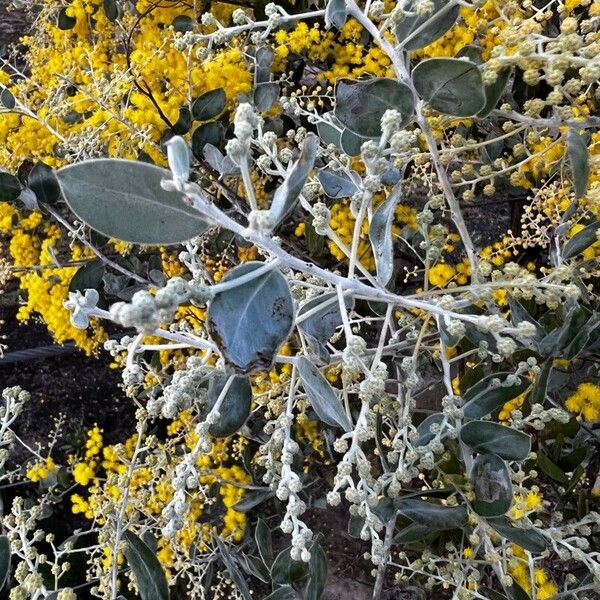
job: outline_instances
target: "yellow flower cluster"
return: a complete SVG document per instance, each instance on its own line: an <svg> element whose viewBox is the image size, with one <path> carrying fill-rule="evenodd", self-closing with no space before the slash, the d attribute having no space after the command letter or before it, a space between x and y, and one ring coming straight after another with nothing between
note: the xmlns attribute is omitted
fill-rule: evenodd
<svg viewBox="0 0 600 600"><path fill-rule="evenodd" d="M533 582L530 572L528 554L524 549L516 545L512 545L513 557L509 570L510 574L519 586L531 596L533 587L535 590L535 597L539 600L549 600L558 592L558 588L550 578L548 572L542 568L535 568L533 572Z"/></svg>
<svg viewBox="0 0 600 600"><path fill-rule="evenodd" d="M504 20L500 19L493 0L487 0L483 5L477 8L465 7L460 8L458 22L444 35L433 43L418 51L414 52L414 56L433 57L454 57L467 46L476 44L482 47L482 59L487 60L493 47L498 43L498 34L506 25Z"/></svg>
<svg viewBox="0 0 600 600"><path fill-rule="evenodd" d="M52 457L48 457L42 461L31 466L26 472L26 476L30 481L35 482L43 481L45 479L50 475L56 472L58 468Z"/></svg>
<svg viewBox="0 0 600 600"><path fill-rule="evenodd" d="M389 58L381 49L375 46L366 49L358 40L361 34L362 27L355 19L350 19L345 24L338 36L334 31L323 31L316 25L312 27L302 21L289 31L281 30L276 33L274 49L276 62L274 67L276 71L284 70L288 56L292 53L305 55L310 61L318 62L333 61L332 65L322 75L326 81L333 83L340 77L357 77L368 74L374 76L383 77L391 75Z"/></svg>
<svg viewBox="0 0 600 600"><path fill-rule="evenodd" d="M331 206L330 226L347 248L351 246L356 219L352 213L347 199L342 199ZM370 271L375 271L375 260L372 252L372 248L368 238L369 224L366 218L362 225L357 254L358 260L364 268ZM395 210L395 221L391 231L393 235L398 236L404 225L416 230L416 209L403 205L398 205ZM327 244L330 252L337 260L346 261L346 254L334 241L328 240ZM304 235L305 230L305 224L300 222L295 231L296 236ZM374 199L375 206L383 200L383 196Z"/></svg>
<svg viewBox="0 0 600 600"><path fill-rule="evenodd" d="M168 439L160 442L151 436L146 443L151 457L149 462L141 460L131 473L131 478L127 480L128 464L133 457L138 434L129 437L122 445L103 446L102 432L97 426L89 430L86 437L84 459L73 466L74 481L87 489L87 496L79 493L71 495L72 512L95 520L102 525L106 520L106 514L115 509L123 497L123 491L128 486L129 490L126 511L130 514L136 511L159 518L164 507L173 499L172 469L181 459L181 444L190 449L198 442L190 411L184 411L167 426ZM247 523L247 516L233 508L245 495L244 485L251 482L251 477L243 468L230 461L239 459L247 442L244 438L215 439L211 453L200 455L198 461L200 490L189 492L190 509L183 527L174 540L158 539L158 557L165 567L172 567L178 555L188 555L189 548L196 543L205 550L210 543L213 525L202 521L202 514L218 499L204 495L208 489L218 484L218 497L224 508L220 536L236 541L242 541ZM161 456L165 457L157 467L155 461Z"/></svg>
<svg viewBox="0 0 600 600"><path fill-rule="evenodd" d="M580 416L587 421L596 421L600 419L600 386L590 382L585 382L580 384L575 392L566 399L565 406L569 411Z"/></svg>
<svg viewBox="0 0 600 600"><path fill-rule="evenodd" d="M12 94L30 110L33 116L24 116L14 112L0 114L0 163L13 172L24 159L42 160L51 166L58 166L66 161L55 153L58 144L67 149L80 147L123 158L135 158L142 150L158 162L165 162L157 144L170 123L176 123L181 107L189 105L189 99L223 86L231 106L237 94L250 92L252 76L246 64L242 50L232 45L205 60L195 59L195 53L178 50L173 43L174 35L170 29L173 20L179 15L196 16L194 10L179 3L170 3L164 7L152 5L145 0L134 3L139 14L147 13L139 21L133 13L125 10L119 24L112 23L105 16L101 0L73 0L66 11L77 21L72 29L63 31L56 24L57 4L52 0L43 0L33 33L21 39L27 51L28 77L7 85ZM127 41L125 32L132 29L132 37ZM154 102L159 106L165 118L159 114Z"/></svg>
<svg viewBox="0 0 600 600"><path fill-rule="evenodd" d="M527 515L540 509L543 505L543 499L540 493L534 489L524 494L515 494L515 501L509 513L509 516L514 519L520 519Z"/></svg>

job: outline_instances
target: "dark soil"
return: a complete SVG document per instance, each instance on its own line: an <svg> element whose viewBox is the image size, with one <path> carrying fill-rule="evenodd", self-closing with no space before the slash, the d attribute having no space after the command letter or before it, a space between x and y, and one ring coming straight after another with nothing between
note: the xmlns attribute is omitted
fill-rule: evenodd
<svg viewBox="0 0 600 600"><path fill-rule="evenodd" d="M47 439L55 425L55 421L61 414L65 417L60 436L75 443L87 429L96 424L103 429L106 443L122 441L133 431L133 410L130 401L124 398L119 388L120 371L109 368L111 357L103 351L98 358L89 358L75 348L71 353L43 359L25 360L21 362L4 364L0 358L0 389L17 385L30 392L32 397L15 423L15 431L26 444L33 446ZM7 356L16 351L51 346L53 342L44 325L33 321L23 325L15 320L15 307L0 307L0 319L4 321L0 331L5 337L1 342L7 346ZM11 455L18 461L27 459L29 454L21 445L16 444ZM52 454L57 462L62 458L60 448Z"/></svg>

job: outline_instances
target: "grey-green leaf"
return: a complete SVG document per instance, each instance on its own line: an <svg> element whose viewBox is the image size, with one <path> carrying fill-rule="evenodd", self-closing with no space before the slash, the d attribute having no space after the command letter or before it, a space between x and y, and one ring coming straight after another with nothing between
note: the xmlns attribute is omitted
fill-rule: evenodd
<svg viewBox="0 0 600 600"><path fill-rule="evenodd" d="M123 535L123 538L126 543L124 553L128 563L136 579L137 586L142 600L168 600L169 596L169 591L167 581L161 565L155 555L143 541L130 531L126 531Z"/></svg>
<svg viewBox="0 0 600 600"><path fill-rule="evenodd" d="M486 101L484 107L478 114L479 117L486 117L495 108L505 89L511 74L511 68L500 70L495 81L491 84L485 85L484 89Z"/></svg>
<svg viewBox="0 0 600 600"><path fill-rule="evenodd" d="M517 384L509 386L505 385L506 377L514 374L502 372L503 373L496 373L486 377L472 387L463 394L463 399L465 403L463 407L464 416L470 419L477 419L485 416L521 394L529 387L530 383L526 378L519 378ZM501 383L497 386L492 386L491 382L497 378Z"/></svg>
<svg viewBox="0 0 600 600"><path fill-rule="evenodd" d="M269 368L277 351L290 334L294 318L293 300L286 279L279 271L272 269L240 285L215 295L208 307L207 318L208 330L228 365L237 372L246 373L263 368ZM227 282L264 266L262 262L251 261L238 266L227 273L221 282Z"/></svg>
<svg viewBox="0 0 600 600"><path fill-rule="evenodd" d="M52 168L42 162L37 162L29 174L28 181L29 188L34 192L38 202L48 204L55 204L60 198L60 188L55 173Z"/></svg>
<svg viewBox="0 0 600 600"><path fill-rule="evenodd" d="M381 118L387 110L393 109L401 113L402 125L406 124L412 118L414 110L414 100L412 92L408 86L394 79L386 78L374 78L364 81L350 81L342 80L337 85L335 93L335 115L343 125L347 127L353 132L364 137L377 137L381 135Z"/></svg>
<svg viewBox="0 0 600 600"><path fill-rule="evenodd" d="M226 103L226 95L223 88L217 88L203 94L192 103L192 116L194 120L203 121L209 120L219 115L224 110Z"/></svg>
<svg viewBox="0 0 600 600"><path fill-rule="evenodd" d="M170 171L143 162L114 159L99 159L82 162L59 169L56 174L64 196L75 215L94 229L107 236L133 243L155 245L175 244L192 238L204 232L208 226L195 210L183 203L180 193L164 191L160 185L162 179L170 178Z"/></svg>
<svg viewBox="0 0 600 600"><path fill-rule="evenodd" d="M310 132L305 138L301 154L299 158L285 178L281 185L274 194L270 211L275 222L281 221L290 211L296 203L301 192L314 165L319 145L319 137Z"/></svg>
<svg viewBox="0 0 600 600"><path fill-rule="evenodd" d="M310 548L311 556L309 563L309 569L310 577L305 591L304 600L320 600L326 584L328 571L327 558L320 544L315 542Z"/></svg>
<svg viewBox="0 0 600 600"><path fill-rule="evenodd" d="M459 117L473 116L480 112L486 104L486 97L480 69L476 65L467 60L447 58L433 58L421 61L414 69L412 73L413 82L418 93L435 110L441 113Z"/></svg>
<svg viewBox="0 0 600 600"><path fill-rule="evenodd" d="M271 529L268 526L263 520L259 518L255 530L255 541L261 558L266 565L270 566L273 560L273 553Z"/></svg>
<svg viewBox="0 0 600 600"><path fill-rule="evenodd" d="M373 251L376 267L377 279L382 286L386 286L392 277L394 264L393 249L392 229L396 205L397 205L400 198L401 186L399 182L395 187L390 194L377 208L372 216L369 228L369 238Z"/></svg>
<svg viewBox="0 0 600 600"><path fill-rule="evenodd" d="M0 105L1 105L10 110L16 107L16 100L14 96L9 89L3 86L0 86Z"/></svg>
<svg viewBox="0 0 600 600"><path fill-rule="evenodd" d="M238 431L245 423L250 413L252 398L251 386L248 377L240 376L235 376L223 400L219 411L220 415L218 421L210 425L209 433L216 437L228 437ZM210 410L214 405L229 379L230 375L223 373L216 373L210 378L205 409Z"/></svg>
<svg viewBox="0 0 600 600"><path fill-rule="evenodd" d="M274 82L264 82L257 85L254 92L254 102L256 109L260 112L268 111L278 100L280 96L280 88L278 83Z"/></svg>
<svg viewBox="0 0 600 600"><path fill-rule="evenodd" d="M336 199L350 197L359 190L358 186L345 171L335 171L328 167L318 170L317 177L326 195L331 198Z"/></svg>
<svg viewBox="0 0 600 600"><path fill-rule="evenodd" d="M510 520L506 517L501 517L487 518L488 524L503 537L529 551L535 553L541 553L546 549L547 545L546 538L534 527L529 528L513 527Z"/></svg>
<svg viewBox="0 0 600 600"><path fill-rule="evenodd" d="M590 169L589 160L589 152L584 132L583 136L578 129L570 128L567 137L567 154L571 169L575 194L577 198L584 196L587 190Z"/></svg>
<svg viewBox="0 0 600 600"><path fill-rule="evenodd" d="M288 585L284 585L276 589L267 596L266 596L264 600L295 600L297 597L296 593L292 587Z"/></svg>
<svg viewBox="0 0 600 600"><path fill-rule="evenodd" d="M506 513L512 505L513 497L512 485L507 465L499 456L492 454L479 454L474 462L470 473L470 477L475 495L475 499L472 503L473 509L480 515L486 517L493 517L500 516Z"/></svg>
<svg viewBox="0 0 600 600"><path fill-rule="evenodd" d="M350 431L352 426L342 404L336 395L329 383L316 366L309 360L305 357L300 357L297 364L298 371L307 395L315 412L321 421L334 427L341 427L346 431Z"/></svg>
<svg viewBox="0 0 600 600"><path fill-rule="evenodd" d="M6 535L0 535L0 590L4 587L7 581L10 568L11 556L11 551L9 539Z"/></svg>
<svg viewBox="0 0 600 600"><path fill-rule="evenodd" d="M445 420L444 414L440 412L428 415L417 427L417 432L419 436L414 443L416 447L428 444L435 436L430 430L432 425L438 425L441 427ZM441 435L442 439L447 435L443 432L447 429L447 422L446 425L442 430Z"/></svg>
<svg viewBox="0 0 600 600"><path fill-rule="evenodd" d="M415 14L404 18L396 27L395 33L399 43L404 50L414 50L422 48L430 44L450 30L457 20L459 9L458 4L445 0L433 0L433 12L427 15L419 16ZM418 0L414 0L405 4L405 11L414 13Z"/></svg>
<svg viewBox="0 0 600 600"><path fill-rule="evenodd" d="M219 556L226 569L228 575L234 583L244 600L254 600L246 581L243 575L237 565L233 557L225 544L218 535L214 534L213 538L219 550Z"/></svg>
<svg viewBox="0 0 600 600"><path fill-rule="evenodd" d="M328 0L325 12L325 25L327 30L332 26L340 30L347 20L348 13L345 0Z"/></svg>
<svg viewBox="0 0 600 600"><path fill-rule="evenodd" d="M7 202L11 202L17 199L21 192L21 185L18 179L10 173L4 172L0 172L0 201Z"/></svg>
<svg viewBox="0 0 600 600"><path fill-rule="evenodd" d="M563 249L563 258L568 259L576 256L598 241L598 232L600 228L600 221L594 221L582 230L568 240Z"/></svg>
<svg viewBox="0 0 600 600"><path fill-rule="evenodd" d="M460 436L461 441L475 451L484 454L495 454L506 460L523 461L531 451L531 437L527 434L504 425L488 421L470 421L461 427Z"/></svg>
<svg viewBox="0 0 600 600"><path fill-rule="evenodd" d="M298 327L303 333L313 337L320 343L324 343L328 342L342 322L342 317L336 293L327 293L304 302L299 308L297 316L297 321ZM345 297L345 304L348 308L352 308L354 304L352 297ZM301 318L310 312L313 313L304 319Z"/></svg>
<svg viewBox="0 0 600 600"><path fill-rule="evenodd" d="M505 517L488 518L488 523L499 533L504 537L517 544L532 553L543 553L548 544L546 538L541 534L539 530L534 527L528 528L513 527L509 519Z"/></svg>
<svg viewBox="0 0 600 600"><path fill-rule="evenodd" d="M409 499L400 499L395 505L399 513L408 518L418 525L425 526L433 530L442 530L460 528L464 527L467 523L468 515L468 508L464 505L449 507L417 499L411 498Z"/></svg>

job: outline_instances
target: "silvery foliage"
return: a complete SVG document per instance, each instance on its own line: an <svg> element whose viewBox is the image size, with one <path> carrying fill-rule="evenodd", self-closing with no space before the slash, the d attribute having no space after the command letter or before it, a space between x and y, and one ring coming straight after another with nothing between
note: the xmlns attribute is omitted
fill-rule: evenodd
<svg viewBox="0 0 600 600"><path fill-rule="evenodd" d="M372 542L371 559L379 567L387 562L396 515L404 514L411 523L399 534L408 540L432 532L466 527L467 501L483 522L506 514L514 498L509 466L528 458L531 439L522 429L568 418L562 410L540 408L527 417L514 413L513 428L473 427L543 377L537 358L530 356L510 371L493 374L458 395L452 385L454 370L448 352L467 336L477 360L500 364L520 349L534 349L544 361L551 360L556 343L568 351L574 326L593 318L578 311L579 288L554 276L539 279L516 266L511 279L488 281L489 265L481 264L428 123L427 109L459 117L480 114L489 99L478 66L467 59L428 59L412 69L355 3L330 1L325 15L328 26L340 26L349 14L360 21L390 58L397 77L339 83L334 110L321 115L300 105L295 97L280 98L287 115L314 126L316 135L300 125L282 138L269 129L251 102L240 102L235 113L233 135L223 153L212 144L203 144L201 154L215 170L218 184L233 173L243 183L248 209L224 212L198 180L189 160L199 155L177 136L166 144L169 171L131 161L92 160L59 169L57 175L66 199L74 213L98 231L136 243L184 243L181 258L191 274L191 279L173 278L155 293L143 289L106 311L95 307L94 293L73 294L68 303L76 326L86 326L89 316L103 317L137 331L136 337L108 345L113 353L126 350L125 387L133 397L140 391L144 370L143 351L185 347L203 351L204 358L193 357L158 391L151 391L146 410L149 417L175 417L183 409L194 408L200 416L196 428L199 442L180 465L173 483L176 496L163 512L165 536L175 537L187 514L186 491L198 487L197 457L211 448L210 431L231 432L241 428L250 411L249 382L254 372L285 364L292 366L285 388L283 409L265 423L259 462L265 470L264 481L288 508L280 527L292 536L291 558L309 562L312 533L301 518L307 507L303 475L292 466L300 448L293 436L297 402L307 400L327 431L325 439L338 458L336 474L326 500L336 506L345 498L359 537ZM404 295L395 291L394 209L400 201L407 164L421 153L418 137L425 139L437 180L418 217L419 235L406 243L427 269L441 253L437 221L450 214L471 269L472 284L453 291ZM343 271L331 271L290 252L277 236L281 225L300 219L312 225L317 235L341 244L329 225L330 212L322 197L349 197L356 228ZM405 503L403 489L438 462L448 448L457 447L469 490L458 494L459 508L424 501ZM217 284L209 284L198 261L199 237L211 227L226 230L258 247L262 259L235 267ZM489 300L500 284L516 296L543 302L550 298L565 306L570 317L561 334L549 340L528 315L509 320ZM431 14L436 2L423 2L399 19L397 11L389 18L415 49L444 33L447 24ZM281 180L268 208L259 207L250 175L255 167ZM171 325L178 306L207 306L206 328L193 330ZM97 200L98 184L109 172L120 206L118 223ZM419 396L432 387L440 396L440 410L418 425L413 420ZM367 223L377 272L372 274L361 265L358 244L363 223ZM238 15L239 26L207 36L188 36L187 42L223 43L227 36L253 28ZM260 42L261 25L270 29L293 18L270 4L266 23L256 24L255 44ZM294 357L279 352L283 343L294 339L299 350ZM351 167L350 157L360 155L366 169L361 175ZM478 524L476 534L492 547L487 527ZM335 385L325 375L329 367L341 374ZM147 334L160 337L163 344L145 344ZM570 256L556 252L556 268ZM489 312L471 310L475 304L487 305ZM366 449L377 447L378 463ZM585 343L577 345L574 354L585 351ZM449 17L459 3L449 2ZM216 366L210 366L209 357L218 356ZM386 198L375 206L377 194Z"/></svg>

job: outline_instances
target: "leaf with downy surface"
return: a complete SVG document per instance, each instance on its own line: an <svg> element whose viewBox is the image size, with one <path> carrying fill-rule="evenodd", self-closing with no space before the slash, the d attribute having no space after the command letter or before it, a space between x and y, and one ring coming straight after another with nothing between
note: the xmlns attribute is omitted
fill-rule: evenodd
<svg viewBox="0 0 600 600"><path fill-rule="evenodd" d="M299 158L287 175L284 180L275 193L271 205L270 212L273 218L276 223L280 222L292 209L295 205L311 171L313 168L319 145L319 137L309 132L304 141L303 147Z"/></svg>
<svg viewBox="0 0 600 600"><path fill-rule="evenodd" d="M224 109L226 105L226 95L223 88L217 88L203 94L192 102L191 114L194 120L201 121L207 121L219 115Z"/></svg>
<svg viewBox="0 0 600 600"><path fill-rule="evenodd" d="M508 386L503 384L507 376L514 374L503 372L490 375L486 377L470 388L463 395L463 399L465 403L463 409L465 418L476 419L483 417L525 392L531 383L525 378L521 377L516 385L512 385ZM498 387L490 385L494 379L499 379L501 383Z"/></svg>
<svg viewBox="0 0 600 600"><path fill-rule="evenodd" d="M576 256L598 241L598 231L600 228L600 221L594 221L582 230L571 237L566 243L562 251L563 258L568 259Z"/></svg>
<svg viewBox="0 0 600 600"><path fill-rule="evenodd" d="M589 152L586 139L586 134L581 134L579 129L570 128L567 137L567 155L571 169L575 194L577 198L584 196L587 190L590 170L589 157Z"/></svg>
<svg viewBox="0 0 600 600"><path fill-rule="evenodd" d="M400 183L398 183L387 198L377 207L371 219L368 233L375 260L376 266L377 279L382 286L386 286L392 278L394 264L392 230L393 222L395 213L395 209L400 199L401 187Z"/></svg>
<svg viewBox="0 0 600 600"><path fill-rule="evenodd" d="M34 192L38 202L48 204L55 204L60 198L60 186L53 169L41 162L37 162L31 171L28 178L28 186Z"/></svg>
<svg viewBox="0 0 600 600"><path fill-rule="evenodd" d="M244 600L254 600L246 581L243 575L237 565L232 555L225 544L218 535L214 534L213 537L219 551L219 556L227 572L228 577L233 581Z"/></svg>
<svg viewBox="0 0 600 600"><path fill-rule="evenodd" d="M475 499L472 503L473 509L480 515L486 517L494 517L504 515L511 507L513 500L513 488L507 465L499 456L492 454L479 454L475 459L471 470L470 477L475 495Z"/></svg>
<svg viewBox="0 0 600 600"><path fill-rule="evenodd" d="M220 415L218 421L210 425L209 433L216 437L227 437L232 435L240 429L249 417L252 399L252 392L249 377L235 376L225 395L219 410ZM224 373L214 373L210 379L208 389L205 408L207 412L213 407L231 375Z"/></svg>
<svg viewBox="0 0 600 600"><path fill-rule="evenodd" d="M340 30L347 20L348 14L347 8L345 0L328 0L325 12L325 26L327 30L332 26Z"/></svg>
<svg viewBox="0 0 600 600"><path fill-rule="evenodd" d="M460 440L474 451L484 454L495 454L506 460L523 461L531 451L531 436L507 426L492 422L478 420L480 421L470 421L463 426L460 431Z"/></svg>
<svg viewBox="0 0 600 600"><path fill-rule="evenodd" d="M202 234L209 227L196 210L183 203L180 193L164 191L160 185L162 179L171 179L171 173L166 170L143 162L115 159L96 159L75 164L59 169L56 174L64 196L70 208L79 219L106 236L132 243L154 245L176 244Z"/></svg>
<svg viewBox="0 0 600 600"><path fill-rule="evenodd" d="M401 113L402 126L409 122L414 112L414 100L412 92L408 86L394 79L386 78L375 78L364 81L354 81L342 80L337 83L335 94L335 115L340 122L354 133L367 138L381 136L381 118L387 110L393 109Z"/></svg>
<svg viewBox="0 0 600 600"><path fill-rule="evenodd" d="M263 561L267 565L271 565L273 558L272 536L271 531L267 524L263 520L259 518L255 530L255 541L260 555Z"/></svg>
<svg viewBox="0 0 600 600"><path fill-rule="evenodd" d="M254 103L256 108L260 113L268 110L280 99L280 88L278 83L274 82L264 82L257 85L254 92Z"/></svg>
<svg viewBox="0 0 600 600"><path fill-rule="evenodd" d="M94 289L99 290L103 282L103 278L105 270L105 266L103 260L99 258L96 258L79 268L73 276L69 284L69 291L74 292L79 291L83 293L86 289Z"/></svg>
<svg viewBox="0 0 600 600"><path fill-rule="evenodd" d="M413 69L412 76L413 82L418 93L433 109L441 113L459 117L474 116L485 107L486 99L481 72L477 66L469 61L449 58L431 58L422 61Z"/></svg>
<svg viewBox="0 0 600 600"><path fill-rule="evenodd" d="M311 299L305 302L299 307L296 321L299 329L302 333L310 336L319 342L324 344L332 337L337 329L342 323L342 316L340 310L339 302L336 293L327 293ZM354 300L350 297L345 297L344 302L347 308L354 308ZM307 314L313 312L307 317L302 319L303 315Z"/></svg>
<svg viewBox="0 0 600 600"><path fill-rule="evenodd" d="M411 498L411 499L399 499L395 504L397 511L418 525L425 526L433 530L443 530L461 528L467 524L468 516L468 511L467 507L463 505L454 507L445 506L422 500Z"/></svg>
<svg viewBox="0 0 600 600"><path fill-rule="evenodd" d="M395 32L398 42L404 50L416 50L425 47L439 38L452 28L458 17L459 11L459 6L446 0L433 0L433 10L431 14L420 16L416 14L406 17L396 25ZM415 12L417 1L413 0L404 5L407 12Z"/></svg>
<svg viewBox="0 0 600 600"><path fill-rule="evenodd" d="M219 121L214 121L210 122L204 123L195 129L192 135L191 143L193 156L202 161L204 154L204 148L208 143L218 148L223 140L225 132L224 126Z"/></svg>
<svg viewBox="0 0 600 600"><path fill-rule="evenodd" d="M136 579L137 586L142 600L168 600L169 596L169 590L167 582L162 566L155 555L142 540L130 531L126 531L123 535L123 538L126 543L123 553Z"/></svg>
<svg viewBox="0 0 600 600"><path fill-rule="evenodd" d="M17 178L9 173L4 172L0 172L0 201L5 202L12 202L18 198L21 192L21 184Z"/></svg>
<svg viewBox="0 0 600 600"><path fill-rule="evenodd" d="M271 269L237 286L216 294L209 304L207 315L207 325L209 333L229 366L238 373L247 373L259 369L270 368L277 351L290 334L294 319L294 305L287 281L283 275L275 269ZM253 271L264 266L262 262L252 261L240 265L229 271L221 281L224 283L249 274Z"/></svg>
<svg viewBox="0 0 600 600"><path fill-rule="evenodd" d="M529 528L513 527L510 520L506 517L502 517L487 518L487 523L498 533L503 537L529 551L535 553L541 553L546 549L547 545L545 537L534 527Z"/></svg>
<svg viewBox="0 0 600 600"><path fill-rule="evenodd" d="M274 496L274 492L270 488L266 488L263 490L253 490L246 493L242 499L233 506L234 510L245 513L271 498Z"/></svg>
<svg viewBox="0 0 600 600"><path fill-rule="evenodd" d="M328 571L327 558L320 544L316 542L310 546L311 557L309 563L309 571L310 577L305 591L304 600L320 600L326 584Z"/></svg>
<svg viewBox="0 0 600 600"><path fill-rule="evenodd" d="M336 199L349 197L358 191L359 188L353 179L343 170L335 171L328 167L318 170L317 177L326 195L331 198Z"/></svg>
<svg viewBox="0 0 600 600"><path fill-rule="evenodd" d="M491 111L495 108L503 93L511 74L511 69L507 68L500 71L497 75L496 82L484 86L484 89L486 101L484 107L478 114L479 117L487 117Z"/></svg>
<svg viewBox="0 0 600 600"><path fill-rule="evenodd" d="M351 431L352 426L342 404L338 398L327 380L313 363L305 357L300 357L297 363L297 368L305 390L313 409L321 421L334 427L340 427L347 431Z"/></svg>

